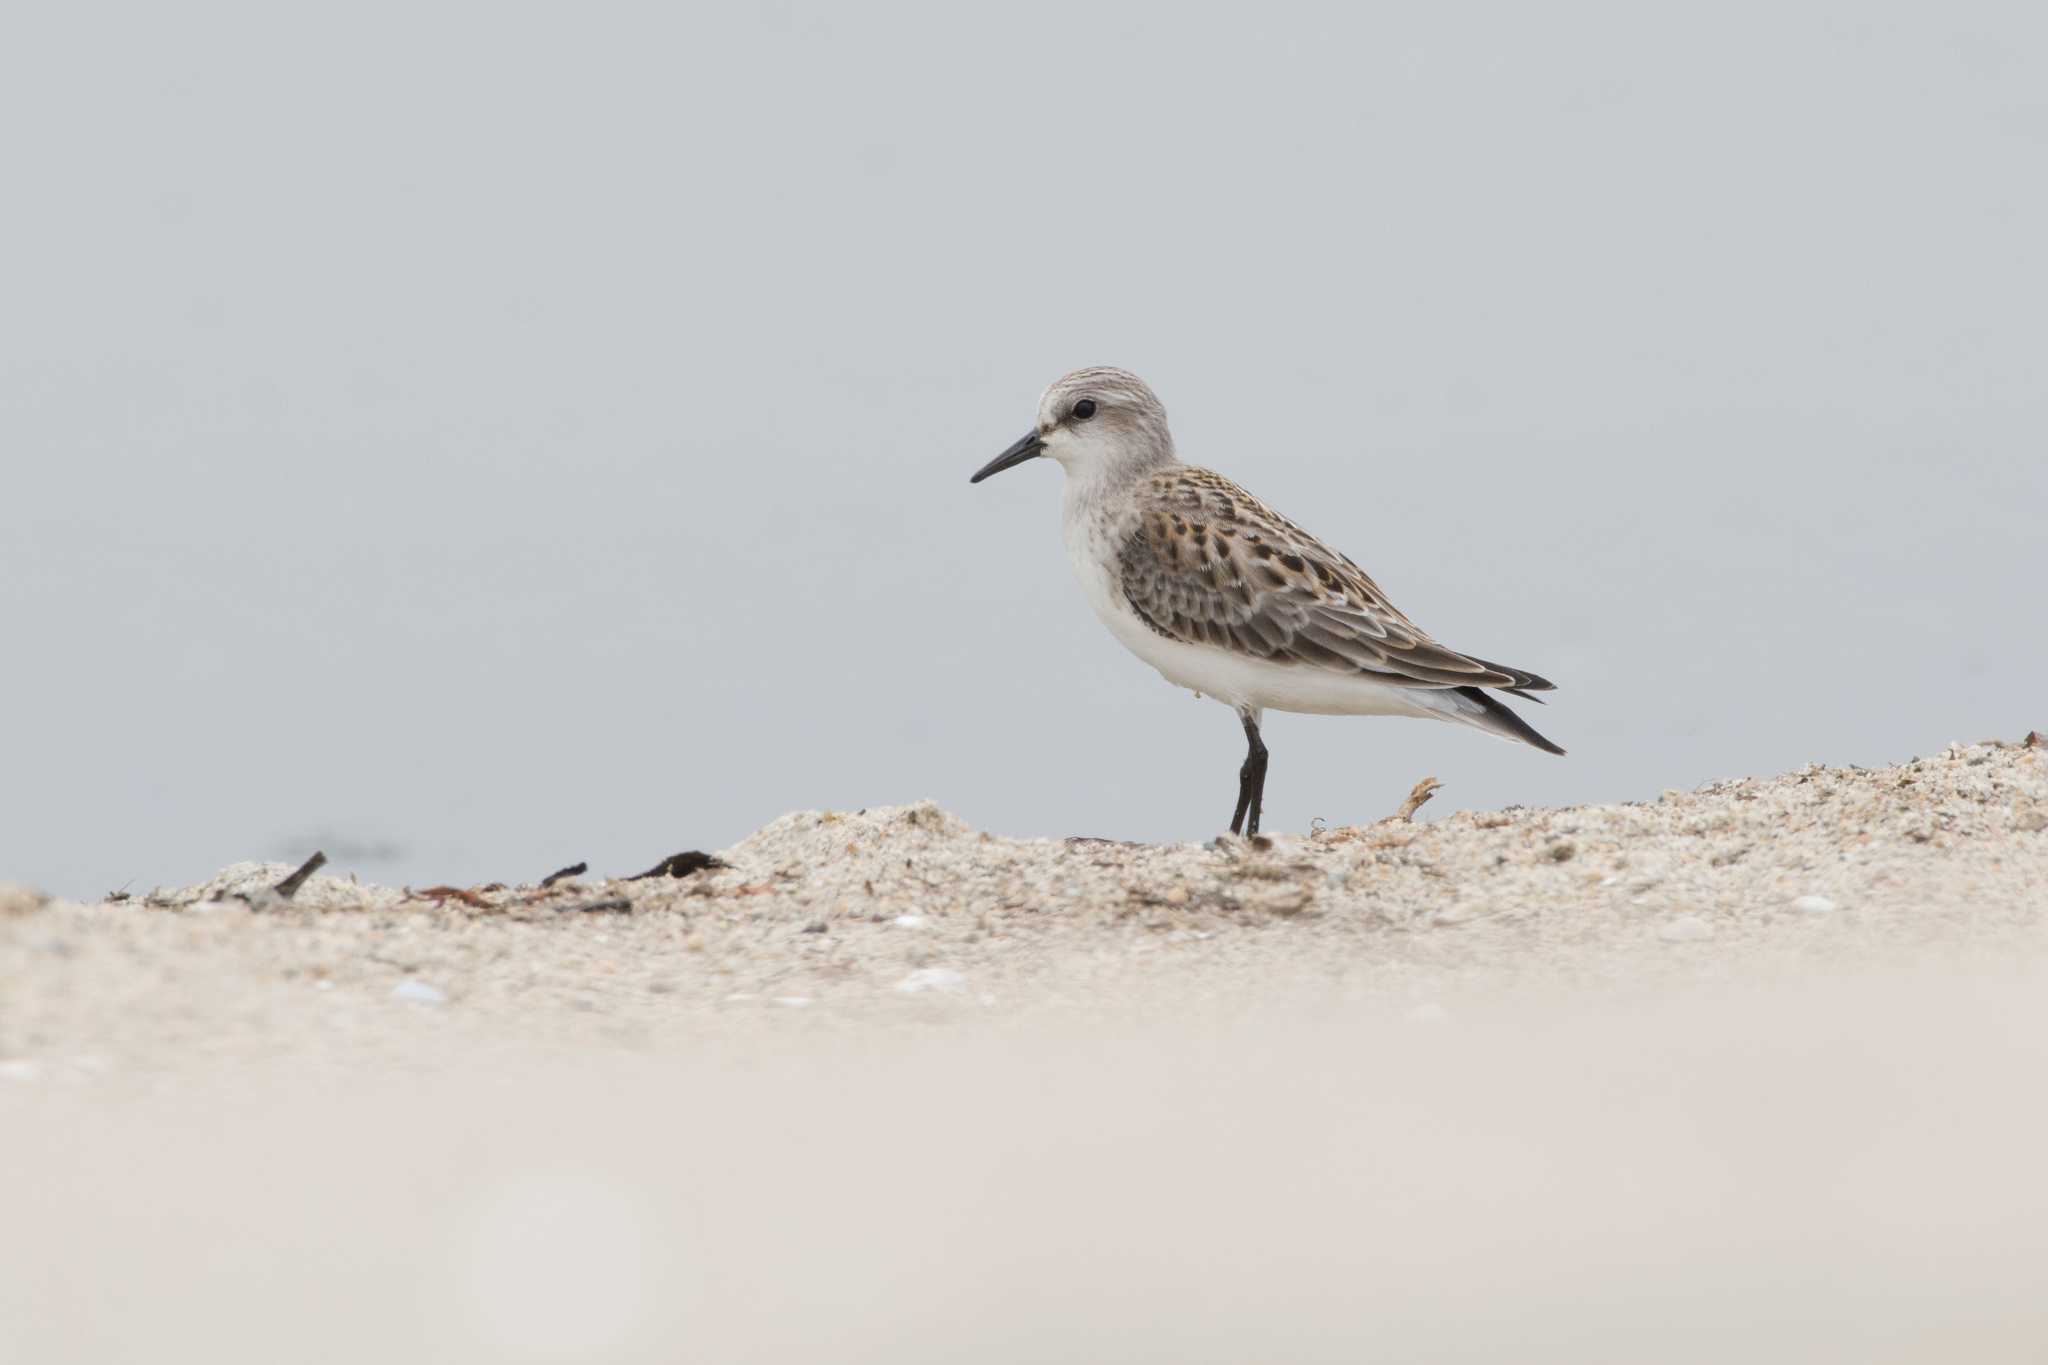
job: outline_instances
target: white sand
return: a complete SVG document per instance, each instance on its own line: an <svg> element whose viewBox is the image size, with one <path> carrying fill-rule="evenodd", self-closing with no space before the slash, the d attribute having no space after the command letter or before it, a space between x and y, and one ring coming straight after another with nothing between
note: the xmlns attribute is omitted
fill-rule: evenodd
<svg viewBox="0 0 2048 1365"><path fill-rule="evenodd" d="M2038 748L1975 744L1893 770L1812 769L1629 806L1481 814L1273 841L1150 848L991 839L929 806L786 817L722 854L733 866L684 879L483 891L479 908L316 876L292 904L257 908L225 896L274 884L289 868L248 864L149 904L78 906L0 890L0 1157L17 1177L0 1258L0 1336L38 1360L892 1359L2033 1359L2048 1342L2048 1101L2048 762ZM564 909L622 897L625 913Z"/></svg>

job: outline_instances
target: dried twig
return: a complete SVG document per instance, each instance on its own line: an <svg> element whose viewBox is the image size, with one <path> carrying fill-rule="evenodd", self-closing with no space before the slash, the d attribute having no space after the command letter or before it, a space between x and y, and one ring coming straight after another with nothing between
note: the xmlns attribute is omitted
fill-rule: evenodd
<svg viewBox="0 0 2048 1365"><path fill-rule="evenodd" d="M408 889L407 896L411 899L432 899L439 906L452 899L474 908L487 909L494 908L492 903L473 891L446 885L441 885L416 891Z"/></svg>
<svg viewBox="0 0 2048 1365"><path fill-rule="evenodd" d="M584 875L588 870L587 862L578 862L572 865L562 868L550 874L539 882L540 889L547 889L563 879Z"/></svg>
<svg viewBox="0 0 2048 1365"><path fill-rule="evenodd" d="M730 865L709 854L699 851L685 851L666 858L647 871L625 880L642 880L661 876L682 877L706 870L725 869Z"/></svg>
<svg viewBox="0 0 2048 1365"><path fill-rule="evenodd" d="M570 913L629 912L633 909L631 900L622 897L560 906L559 910Z"/></svg>
<svg viewBox="0 0 2048 1365"><path fill-rule="evenodd" d="M317 851L292 873L278 883L273 889L276 895L284 900L290 900L309 878L316 871L328 861L323 851Z"/></svg>
<svg viewBox="0 0 2048 1365"><path fill-rule="evenodd" d="M1443 785L1433 776L1417 782L1397 811L1395 818L1404 821L1411 821L1415 813L1432 798L1435 792Z"/></svg>

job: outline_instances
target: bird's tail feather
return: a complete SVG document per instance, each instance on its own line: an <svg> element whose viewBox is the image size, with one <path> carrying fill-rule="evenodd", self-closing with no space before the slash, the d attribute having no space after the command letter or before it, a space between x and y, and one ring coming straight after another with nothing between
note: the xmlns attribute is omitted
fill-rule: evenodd
<svg viewBox="0 0 2048 1365"><path fill-rule="evenodd" d="M1467 655L1476 663L1512 679L1512 684L1499 689L1540 703L1541 699L1528 694L1535 692L1556 690L1555 685L1547 679L1528 671Z"/></svg>
<svg viewBox="0 0 2048 1365"><path fill-rule="evenodd" d="M1566 751L1542 735L1505 704L1478 687L1459 687L1435 694L1451 703L1443 709L1458 720L1502 737L1519 741L1555 755L1563 755Z"/></svg>

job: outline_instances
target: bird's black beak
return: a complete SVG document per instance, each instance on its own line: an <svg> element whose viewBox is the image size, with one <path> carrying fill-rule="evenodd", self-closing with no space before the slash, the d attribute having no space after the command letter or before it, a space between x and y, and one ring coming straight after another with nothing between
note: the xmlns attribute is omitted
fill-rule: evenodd
<svg viewBox="0 0 2048 1365"><path fill-rule="evenodd" d="M1016 442L971 477L970 483L977 483L995 474L1015 466L1042 454L1045 443L1038 431L1034 429Z"/></svg>

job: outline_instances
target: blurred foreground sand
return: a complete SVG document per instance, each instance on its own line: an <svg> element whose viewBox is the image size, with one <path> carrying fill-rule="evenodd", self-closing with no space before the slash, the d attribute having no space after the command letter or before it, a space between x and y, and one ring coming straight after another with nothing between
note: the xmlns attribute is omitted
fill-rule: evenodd
<svg viewBox="0 0 2048 1365"><path fill-rule="evenodd" d="M989 839L930 806L786 816L690 878L489 890L441 904L318 876L288 905L254 908L228 893L271 885L289 868L240 865L209 885L116 905L78 907L0 891L0 1157L11 1175L0 1257L0 1360L462 1360L2040 1360L2048 1340L2048 762L2037 748L1976 744L1894 770L1813 769L1622 807L1470 814L1245 845L1150 847Z"/></svg>

